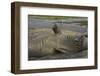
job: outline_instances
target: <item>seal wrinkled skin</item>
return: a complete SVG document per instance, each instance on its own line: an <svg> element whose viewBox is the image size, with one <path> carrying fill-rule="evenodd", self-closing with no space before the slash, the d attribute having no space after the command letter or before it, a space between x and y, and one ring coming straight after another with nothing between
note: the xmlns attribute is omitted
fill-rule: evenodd
<svg viewBox="0 0 100 76"><path fill-rule="evenodd" d="M41 33L43 34L38 35L40 36L34 37L35 33L31 35L29 32L29 54L32 58L32 56L35 57L40 57L42 56L55 54L59 52L60 53L66 53L66 55L72 53L70 54L74 53L87 49L87 37L83 36L85 35L77 32L76 32L65 30L63 31L59 34L55 35L52 30L45 30L43 29L42 31L37 33L37 34Z"/></svg>

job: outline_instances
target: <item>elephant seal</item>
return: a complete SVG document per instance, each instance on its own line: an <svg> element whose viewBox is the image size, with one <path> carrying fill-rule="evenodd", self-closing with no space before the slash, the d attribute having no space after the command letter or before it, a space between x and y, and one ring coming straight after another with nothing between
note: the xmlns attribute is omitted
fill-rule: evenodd
<svg viewBox="0 0 100 76"><path fill-rule="evenodd" d="M38 32L36 29L35 32L37 32L31 35L29 33L29 38L32 38L28 40L30 40L29 45L28 53L29 57L41 57L47 55L51 55L55 54L59 52L60 53L66 53L66 55L71 53L75 53L81 51L85 49L87 49L87 38L83 35L85 34L83 34L76 32L65 30L61 31L61 34L55 35L52 30L53 29L46 29L48 30L42 29L40 30L43 30ZM34 40L31 40L32 39Z"/></svg>

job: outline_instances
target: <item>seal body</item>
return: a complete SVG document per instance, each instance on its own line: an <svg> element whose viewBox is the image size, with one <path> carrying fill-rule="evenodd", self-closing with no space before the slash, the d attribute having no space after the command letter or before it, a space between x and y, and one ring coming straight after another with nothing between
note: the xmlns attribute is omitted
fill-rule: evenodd
<svg viewBox="0 0 100 76"><path fill-rule="evenodd" d="M62 53L66 53L66 55L71 53L75 53L81 51L82 51L82 50L87 48L87 39L83 34L76 32L65 30L62 31L61 34L55 35L53 31L51 30L53 29L39 29L37 30L38 29L29 31L29 35L28 39L29 38L28 42L29 44L28 43L29 50L28 48L29 52L29 56L33 57L36 56L34 57L39 57L43 56L48 55L56 54L57 52Z"/></svg>

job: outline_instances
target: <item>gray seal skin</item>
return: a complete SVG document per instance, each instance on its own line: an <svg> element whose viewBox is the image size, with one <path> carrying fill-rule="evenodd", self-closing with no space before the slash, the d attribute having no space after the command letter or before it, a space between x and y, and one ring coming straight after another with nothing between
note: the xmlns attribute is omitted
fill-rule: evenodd
<svg viewBox="0 0 100 76"><path fill-rule="evenodd" d="M37 32L38 30L35 30L33 31L34 34L30 35L30 33L29 33L29 41L31 41L29 42L29 47L28 50L29 52L28 52L29 57L42 57L42 56L51 55L55 54L59 52L59 53L63 53L67 55L69 54L72 54L73 53L73 54L77 52L79 52L83 50L87 49L87 40L88 38L84 36L84 34L78 33L78 32L68 31L68 30L63 30L63 31L62 30L60 34L55 35L54 32L52 31L52 29L48 29L47 31L46 29L42 29L42 31L40 31L40 32L36 33L37 37L34 37L35 35L34 31ZM41 32L43 34L37 35L38 34ZM30 40L33 39L33 40ZM30 38L32 38L30 39Z"/></svg>
<svg viewBox="0 0 100 76"><path fill-rule="evenodd" d="M65 55L70 54L82 51L83 50L87 49L87 38L82 34L70 31L68 31L66 35L66 33L62 33L60 36L59 34L57 38L58 40L59 41L55 43L58 43L58 47L56 47L57 50L61 52L65 53L67 54Z"/></svg>

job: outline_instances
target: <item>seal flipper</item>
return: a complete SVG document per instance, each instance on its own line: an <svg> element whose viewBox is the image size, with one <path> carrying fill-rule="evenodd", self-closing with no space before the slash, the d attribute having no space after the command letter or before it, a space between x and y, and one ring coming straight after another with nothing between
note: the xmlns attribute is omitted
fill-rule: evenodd
<svg viewBox="0 0 100 76"><path fill-rule="evenodd" d="M60 48L56 49L55 47L55 52L58 53L66 53L66 50L68 49Z"/></svg>

